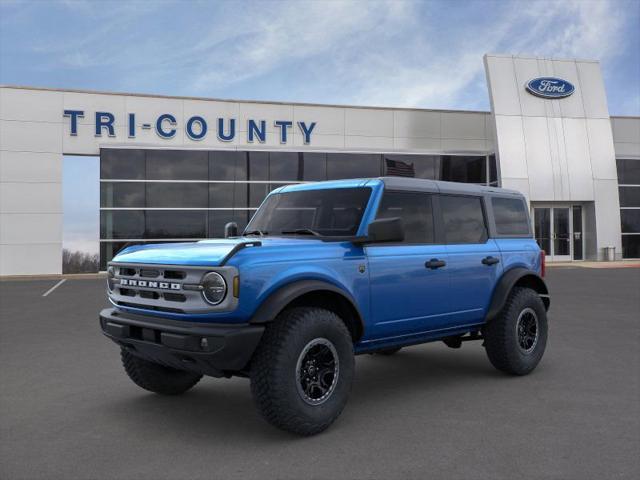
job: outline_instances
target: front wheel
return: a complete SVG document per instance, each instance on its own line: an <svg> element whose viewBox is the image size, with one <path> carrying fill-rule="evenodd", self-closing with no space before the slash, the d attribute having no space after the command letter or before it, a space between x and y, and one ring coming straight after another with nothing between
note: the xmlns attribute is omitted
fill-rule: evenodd
<svg viewBox="0 0 640 480"><path fill-rule="evenodd" d="M279 315L267 328L251 363L251 390L259 411L268 422L283 430L302 435L312 435L321 432L334 422L345 406L351 387L354 370L354 356L351 336L343 321L333 312L318 308L303 307L287 310Z"/></svg>
<svg viewBox="0 0 640 480"><path fill-rule="evenodd" d="M537 293L533 289L517 287L512 290L503 309L498 316L489 322L484 328L485 345L487 354L494 367L504 372L515 375L524 375L530 373L539 363L545 350L548 332L546 310L542 301Z"/></svg>
<svg viewBox="0 0 640 480"><path fill-rule="evenodd" d="M175 369L151 362L136 356L124 349L121 349L121 357L122 363L127 374L132 381L140 387L152 392L165 395L177 395L185 392L197 384L203 375Z"/></svg>

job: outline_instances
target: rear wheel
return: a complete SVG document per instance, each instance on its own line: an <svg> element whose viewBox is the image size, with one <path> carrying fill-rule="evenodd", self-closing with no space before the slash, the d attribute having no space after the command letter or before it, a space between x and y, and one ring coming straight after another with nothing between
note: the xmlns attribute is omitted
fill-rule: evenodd
<svg viewBox="0 0 640 480"><path fill-rule="evenodd" d="M333 312L318 308L302 307L284 311L266 329L260 344L252 360L251 369L251 390L259 411L268 422L283 430L302 435L311 435L321 432L334 422L345 406L351 387L354 369L354 357L352 340L348 330L341 319Z"/></svg>
<svg viewBox="0 0 640 480"><path fill-rule="evenodd" d="M509 374L522 375L530 373L540 361L544 353L546 346L548 330L546 311L543 303L538 294L533 289L517 287L512 290L503 309L498 316L489 322L484 328L485 345L487 354L494 367Z"/></svg>
<svg viewBox="0 0 640 480"><path fill-rule="evenodd" d="M133 382L142 388L155 393L167 395L177 395L185 392L197 384L203 375L175 369L151 362L143 359L132 354L125 349L121 349L121 357L124 368L128 376Z"/></svg>

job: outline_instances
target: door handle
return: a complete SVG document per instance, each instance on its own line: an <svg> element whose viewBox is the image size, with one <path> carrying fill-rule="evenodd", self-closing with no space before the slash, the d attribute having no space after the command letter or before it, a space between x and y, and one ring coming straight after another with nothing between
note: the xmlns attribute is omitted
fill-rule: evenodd
<svg viewBox="0 0 640 480"><path fill-rule="evenodd" d="M490 256L489 256L482 259L482 264L490 266L499 263L500 260L497 258Z"/></svg>
<svg viewBox="0 0 640 480"><path fill-rule="evenodd" d="M446 265L446 262L442 260L436 259L435 258L430 260L425 263L425 267L431 269L435 269L443 267Z"/></svg>

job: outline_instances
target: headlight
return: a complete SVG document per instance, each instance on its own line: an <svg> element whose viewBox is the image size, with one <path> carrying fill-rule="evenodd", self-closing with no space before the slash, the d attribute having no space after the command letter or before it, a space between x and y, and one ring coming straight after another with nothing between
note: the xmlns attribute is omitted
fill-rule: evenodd
<svg viewBox="0 0 640 480"><path fill-rule="evenodd" d="M109 291L113 291L114 285L115 269L113 266L109 266L107 270L107 286Z"/></svg>
<svg viewBox="0 0 640 480"><path fill-rule="evenodd" d="M217 305L223 301L227 292L227 286L223 277L219 274L215 272L209 272L203 277L202 284L203 289L202 294L205 300L212 305Z"/></svg>

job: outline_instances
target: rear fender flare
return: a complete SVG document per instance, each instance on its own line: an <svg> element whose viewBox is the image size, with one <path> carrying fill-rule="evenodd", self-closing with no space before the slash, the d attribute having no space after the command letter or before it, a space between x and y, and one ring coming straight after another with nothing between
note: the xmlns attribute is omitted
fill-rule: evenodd
<svg viewBox="0 0 640 480"><path fill-rule="evenodd" d="M543 279L535 272L526 268L520 267L516 267L504 273L496 285L486 317L486 322L490 321L498 315L503 308L513 288L518 285L522 285L533 289L540 295L547 310L550 304L549 291Z"/></svg>

